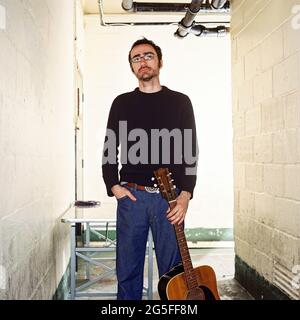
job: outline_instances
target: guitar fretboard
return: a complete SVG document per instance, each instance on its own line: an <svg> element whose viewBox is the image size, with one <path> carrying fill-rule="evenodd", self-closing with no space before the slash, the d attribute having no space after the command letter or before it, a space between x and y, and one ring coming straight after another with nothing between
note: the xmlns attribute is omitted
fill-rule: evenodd
<svg viewBox="0 0 300 320"><path fill-rule="evenodd" d="M175 223L174 227L178 244L182 260L187 286L189 290L198 287L197 279L195 274L190 255L184 231L183 224L179 225ZM177 204L173 202L171 203L170 204L170 208L174 207Z"/></svg>

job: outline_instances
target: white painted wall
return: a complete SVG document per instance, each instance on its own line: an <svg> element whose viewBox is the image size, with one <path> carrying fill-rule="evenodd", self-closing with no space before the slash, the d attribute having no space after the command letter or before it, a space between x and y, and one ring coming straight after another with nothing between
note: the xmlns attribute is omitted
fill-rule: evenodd
<svg viewBox="0 0 300 320"><path fill-rule="evenodd" d="M292 288L292 280L297 286L298 268L300 261L300 104L300 0L290 0L252 1L235 0L232 3L232 48L233 90L234 156L235 220L234 226L236 254L247 264L254 269L267 280L279 287L293 298L300 299L300 291Z"/></svg>
<svg viewBox="0 0 300 320"><path fill-rule="evenodd" d="M173 36L177 26L117 27L99 27L99 16L85 16L85 47L86 51L84 77L85 98L84 113L85 192L85 199L96 199L105 202L116 202L113 198L107 198L101 172L101 156L107 118L111 104L116 95L124 92L133 90L138 84L130 69L127 58L128 52L133 42L139 38L144 36L156 42L162 49L163 53L164 65L161 71L161 83L172 89L188 94L193 103L197 124L200 154L197 186L195 190L194 198L191 202L186 222L186 227L232 227L233 199L231 113L231 91L230 38L198 38L192 35L181 41ZM109 212L108 216L114 216L114 212Z"/></svg>
<svg viewBox="0 0 300 320"><path fill-rule="evenodd" d="M0 299L51 299L66 268L69 260L69 229L60 222L60 217L74 198L74 131L73 127L74 97L73 60L74 56L73 41L73 1L65 0L30 1L8 0L0 0L0 4L5 12L5 27L0 29L0 157L1 161L0 172L1 181L0 188Z"/></svg>

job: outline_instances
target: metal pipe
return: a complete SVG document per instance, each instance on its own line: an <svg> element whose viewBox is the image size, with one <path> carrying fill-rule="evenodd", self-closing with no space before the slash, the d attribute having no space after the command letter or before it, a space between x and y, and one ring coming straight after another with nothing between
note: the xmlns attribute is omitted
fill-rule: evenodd
<svg viewBox="0 0 300 320"><path fill-rule="evenodd" d="M194 19L199 11L202 3L205 0L192 0L192 1L184 18L180 21L179 26L177 30L174 35L180 38L182 38L186 36L190 31L193 25L194 21Z"/></svg>
<svg viewBox="0 0 300 320"><path fill-rule="evenodd" d="M211 28L208 28L202 25L194 25L189 32L197 36L206 37L220 37L225 36L228 31L229 33L229 28L228 28L224 26L219 26Z"/></svg>
<svg viewBox="0 0 300 320"><path fill-rule="evenodd" d="M133 5L133 0L123 0L122 3L122 8L126 11L133 11L134 6Z"/></svg>
<svg viewBox="0 0 300 320"><path fill-rule="evenodd" d="M212 0L211 5L214 9L219 9L223 8L223 7L227 1L228 0Z"/></svg>
<svg viewBox="0 0 300 320"><path fill-rule="evenodd" d="M131 6L129 11L132 13L141 12L187 12L188 8L189 8L190 4L186 3L174 3L154 2L133 2L132 6ZM200 8L201 13L203 12L208 13L216 11L209 2L205 2L207 3L201 3ZM228 12L229 10L227 5L226 7L222 8L219 9L218 12ZM123 8L125 11L124 7Z"/></svg>
<svg viewBox="0 0 300 320"><path fill-rule="evenodd" d="M107 26L105 22L104 21L104 17L103 19L104 14L103 9L103 5L102 0L98 0L99 13L100 21L100 25L103 26Z"/></svg>

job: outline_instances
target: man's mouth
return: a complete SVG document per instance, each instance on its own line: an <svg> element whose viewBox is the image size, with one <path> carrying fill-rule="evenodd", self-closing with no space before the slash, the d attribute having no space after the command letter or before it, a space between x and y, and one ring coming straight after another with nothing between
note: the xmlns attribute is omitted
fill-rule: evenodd
<svg viewBox="0 0 300 320"><path fill-rule="evenodd" d="M149 71L151 69L148 67L144 67L140 68L139 72Z"/></svg>

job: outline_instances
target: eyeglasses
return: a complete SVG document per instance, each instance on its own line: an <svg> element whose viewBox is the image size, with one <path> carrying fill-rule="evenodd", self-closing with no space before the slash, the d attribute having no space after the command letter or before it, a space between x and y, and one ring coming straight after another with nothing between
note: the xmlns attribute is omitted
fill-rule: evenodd
<svg viewBox="0 0 300 320"><path fill-rule="evenodd" d="M138 63L142 61L143 58L145 61L149 61L154 59L155 54L151 52L147 52L149 53L146 53L142 55L138 55L132 58L131 61L133 63Z"/></svg>

